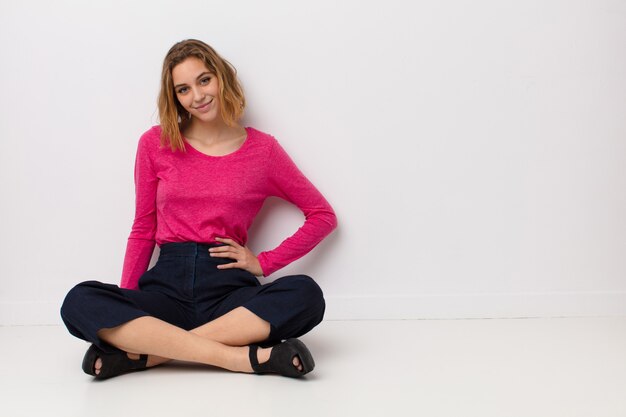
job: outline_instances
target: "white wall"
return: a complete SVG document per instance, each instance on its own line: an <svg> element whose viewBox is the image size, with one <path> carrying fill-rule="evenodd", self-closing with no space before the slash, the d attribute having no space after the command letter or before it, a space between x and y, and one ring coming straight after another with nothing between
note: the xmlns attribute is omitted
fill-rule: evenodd
<svg viewBox="0 0 626 417"><path fill-rule="evenodd" d="M137 138L157 120L155 103L162 59L172 43L189 37L205 40L236 66L250 102L244 123L273 134L335 207L341 227L307 257L281 272L306 272L317 279L328 297L328 318L385 318L563 316L626 314L626 4L620 1L399 1L182 1L108 2L4 0L0 4L0 281L0 324L59 323L58 310L66 291L87 278L118 283L134 209L133 168ZM279 201L270 201L253 227L251 247L258 251L273 247L301 224L299 211Z"/></svg>

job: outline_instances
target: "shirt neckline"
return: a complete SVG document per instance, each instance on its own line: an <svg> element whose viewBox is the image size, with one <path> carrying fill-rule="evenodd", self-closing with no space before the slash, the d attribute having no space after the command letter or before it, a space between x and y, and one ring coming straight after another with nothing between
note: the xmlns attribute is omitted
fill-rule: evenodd
<svg viewBox="0 0 626 417"><path fill-rule="evenodd" d="M246 137L244 141L239 148L227 154L223 155L212 155L206 154L197 149L192 146L181 133L186 150L192 153L209 159L215 159L226 158L232 156L241 152L247 146L250 141L251 132L250 127L245 127L246 133Z"/></svg>

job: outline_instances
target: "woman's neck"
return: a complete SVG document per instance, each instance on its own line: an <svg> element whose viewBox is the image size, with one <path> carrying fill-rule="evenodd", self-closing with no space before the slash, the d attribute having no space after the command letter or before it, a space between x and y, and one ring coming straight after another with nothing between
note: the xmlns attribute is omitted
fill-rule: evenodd
<svg viewBox="0 0 626 417"><path fill-rule="evenodd" d="M189 139L201 142L207 145L215 144L232 139L234 134L239 134L242 129L240 125L230 126L226 125L223 121L216 123L204 123L194 118L182 127L183 135Z"/></svg>

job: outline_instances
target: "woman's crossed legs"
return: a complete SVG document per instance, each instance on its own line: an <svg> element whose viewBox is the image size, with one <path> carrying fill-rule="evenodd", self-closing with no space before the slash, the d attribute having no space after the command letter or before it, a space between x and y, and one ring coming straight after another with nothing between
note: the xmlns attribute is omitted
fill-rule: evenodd
<svg viewBox="0 0 626 417"><path fill-rule="evenodd" d="M98 330L98 336L107 343L127 353L130 359L138 359L140 354L148 354L147 366L151 367L164 363L173 359L201 363L239 372L253 372L249 357L249 349L248 345L264 341L270 336L271 325L244 307L238 307L233 310L210 322L188 331L151 316L140 317L113 328ZM257 354L258 362L263 363L269 360L272 348L258 349ZM94 365L96 375L100 373L102 362L99 358ZM293 366L302 372L302 367L297 356L293 360Z"/></svg>

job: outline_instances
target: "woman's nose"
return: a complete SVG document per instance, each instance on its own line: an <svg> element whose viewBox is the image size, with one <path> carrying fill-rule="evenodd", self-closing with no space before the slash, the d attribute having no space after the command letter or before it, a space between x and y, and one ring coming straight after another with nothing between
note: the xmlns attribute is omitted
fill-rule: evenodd
<svg viewBox="0 0 626 417"><path fill-rule="evenodd" d="M199 102L201 102L204 98L205 95L204 94L199 88L192 88L193 96L194 101Z"/></svg>

